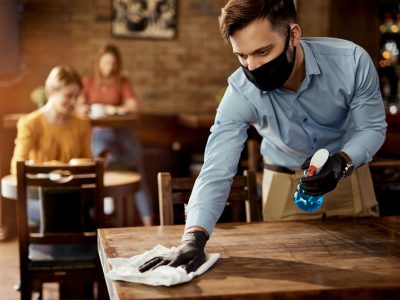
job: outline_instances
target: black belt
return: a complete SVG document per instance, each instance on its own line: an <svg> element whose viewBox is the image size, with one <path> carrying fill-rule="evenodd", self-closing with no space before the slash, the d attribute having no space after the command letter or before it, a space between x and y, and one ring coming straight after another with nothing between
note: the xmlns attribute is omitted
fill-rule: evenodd
<svg viewBox="0 0 400 300"><path fill-rule="evenodd" d="M272 165L264 162L264 169L265 169L281 173L292 174L290 175L295 174L295 171L285 167L276 165Z"/></svg>

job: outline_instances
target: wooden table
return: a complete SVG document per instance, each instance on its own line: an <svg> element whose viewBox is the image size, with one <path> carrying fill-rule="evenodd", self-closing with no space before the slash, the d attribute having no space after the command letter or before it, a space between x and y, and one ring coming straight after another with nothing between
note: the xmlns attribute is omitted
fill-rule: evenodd
<svg viewBox="0 0 400 300"><path fill-rule="evenodd" d="M12 114L7 114L3 116L3 127L6 128L16 128L17 123L20 118L27 114L21 113L16 113Z"/></svg>
<svg viewBox="0 0 400 300"><path fill-rule="evenodd" d="M118 198L136 193L140 187L141 176L138 172L124 171L106 171L104 174L104 197L114 197ZM15 175L9 175L4 176L1 180L1 196L8 199L17 200L17 179ZM32 197L38 198L38 195L33 194ZM36 191L32 191L35 193Z"/></svg>
<svg viewBox="0 0 400 300"><path fill-rule="evenodd" d="M91 125L93 126L97 126L114 127L112 128L121 127L131 127L133 122L137 121L140 117L139 114L133 114L129 113L131 114L117 115L112 115L96 118L94 118L90 119Z"/></svg>
<svg viewBox="0 0 400 300"><path fill-rule="evenodd" d="M219 224L207 244L206 252L221 252L221 259L206 273L189 283L172 287L153 287L144 285L107 280L107 286L111 299L274 299L400 299L400 217L384 217L376 219L340 219L326 221L288 222L242 224ZM139 254L159 244L169 247L178 245L184 226L173 226L114 228L99 230L98 239L99 252L104 272L108 272L110 266L107 262L107 258L118 257L128 257Z"/></svg>
<svg viewBox="0 0 400 300"><path fill-rule="evenodd" d="M140 189L141 176L138 172L124 171L106 171L104 174L104 197L111 197L115 200L116 210L116 218L118 226L132 226L134 219L135 203L133 195ZM1 180L1 196L0 201L4 201L2 198L17 200L17 179L15 175L6 175ZM2 224L2 233L0 236L0 240L7 239L7 232L5 224ZM34 199L38 199L37 190L33 189L30 192L30 196ZM2 211L0 212L3 214L6 212ZM4 220L4 214L1 219Z"/></svg>
<svg viewBox="0 0 400 300"><path fill-rule="evenodd" d="M209 128L213 125L215 117L215 113L204 113L200 114L192 113L182 113L178 114L178 119L181 124L189 128L195 129L202 128Z"/></svg>

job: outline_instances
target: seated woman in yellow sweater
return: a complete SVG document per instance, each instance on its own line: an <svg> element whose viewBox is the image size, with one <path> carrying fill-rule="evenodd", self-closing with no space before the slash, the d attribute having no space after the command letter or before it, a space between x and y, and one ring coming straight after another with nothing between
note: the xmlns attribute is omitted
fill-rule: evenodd
<svg viewBox="0 0 400 300"><path fill-rule="evenodd" d="M15 142L15 147L11 165L11 172L16 173L16 160L31 160L37 163L41 163L54 160L67 163L72 158L92 158L90 145L91 131L89 120L74 114L75 103L82 87L79 75L70 66L57 66L51 70L45 84L45 88L48 100L44 106L20 119L17 125L18 133Z"/></svg>
<svg viewBox="0 0 400 300"><path fill-rule="evenodd" d="M16 174L16 162L19 160L30 160L36 163L42 163L52 161L67 163L73 158L92 158L91 147L91 129L89 120L74 114L75 104L82 87L80 76L74 69L68 66L56 66L50 72L45 83L45 89L48 100L44 106L23 117L18 121L17 130L18 130L13 157L11 163L11 173ZM29 218L33 221L39 220L39 213L37 201L31 201L28 204L28 210Z"/></svg>

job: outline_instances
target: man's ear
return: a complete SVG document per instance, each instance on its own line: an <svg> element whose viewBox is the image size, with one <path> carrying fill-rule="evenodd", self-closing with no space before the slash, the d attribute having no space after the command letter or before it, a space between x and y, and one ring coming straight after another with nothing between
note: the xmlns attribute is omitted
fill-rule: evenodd
<svg viewBox="0 0 400 300"><path fill-rule="evenodd" d="M301 29L300 25L296 24L292 24L291 27L291 41L293 46L295 47L300 43L301 33Z"/></svg>

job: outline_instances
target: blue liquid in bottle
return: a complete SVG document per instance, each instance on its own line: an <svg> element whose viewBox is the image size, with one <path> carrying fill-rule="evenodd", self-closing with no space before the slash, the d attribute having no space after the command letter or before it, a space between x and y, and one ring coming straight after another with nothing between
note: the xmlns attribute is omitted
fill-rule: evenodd
<svg viewBox="0 0 400 300"><path fill-rule="evenodd" d="M322 207L323 201L323 196L312 196L305 193L305 191L300 188L300 185L298 185L296 190L294 194L294 202L297 207L301 210L307 212L313 212L318 210Z"/></svg>
<svg viewBox="0 0 400 300"><path fill-rule="evenodd" d="M301 210L307 212L314 212L318 210L322 207L323 203L323 195L317 196L313 196L306 194L306 192L300 188L300 183L299 183L295 192L293 200L295 205ZM313 176L318 173L323 166L326 162L329 156L328 150L324 149L319 149L313 156L310 161L310 164L307 170L304 171L304 177Z"/></svg>

